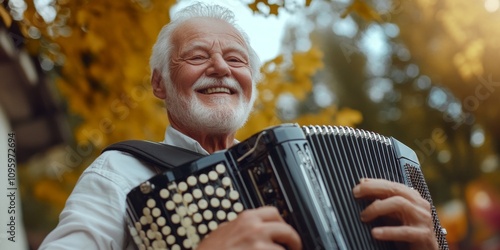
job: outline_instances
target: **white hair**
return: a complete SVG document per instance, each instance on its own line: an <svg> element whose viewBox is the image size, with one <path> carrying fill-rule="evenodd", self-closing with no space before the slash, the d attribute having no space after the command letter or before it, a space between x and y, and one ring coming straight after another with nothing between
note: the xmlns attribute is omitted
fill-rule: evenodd
<svg viewBox="0 0 500 250"><path fill-rule="evenodd" d="M175 14L170 23L163 27L159 34L156 42L153 47L150 59L150 66L151 70L157 69L167 84L171 83L169 62L172 54L173 45L172 42L172 34L181 24L193 18L204 17L219 19L226 22L234 27L241 35L245 43L249 53L249 63L251 70L253 84L255 85L260 77L260 60L257 54L250 45L249 38L247 34L235 23L235 16L232 11L224 7L217 5L209 5L198 2L181 10Z"/></svg>

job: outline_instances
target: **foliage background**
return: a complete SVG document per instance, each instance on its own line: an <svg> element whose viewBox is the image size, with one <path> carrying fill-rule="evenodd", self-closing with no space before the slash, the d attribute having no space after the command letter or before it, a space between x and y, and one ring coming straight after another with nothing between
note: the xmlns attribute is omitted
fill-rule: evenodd
<svg viewBox="0 0 500 250"><path fill-rule="evenodd" d="M294 15L287 28L280 55L264 63L261 69L264 77L258 86L260 94L253 115L237 137L243 139L268 126L286 122L356 126L398 138L417 152L444 226L448 229L451 249L500 249L500 188L498 146L500 136L498 115L500 76L495 64L499 54L499 32L495 26L499 21L498 0L473 1L461 0L423 0L407 1L375 0L327 1L319 0L302 2L254 0L246 4L258 15L278 15L286 10ZM125 139L137 138L161 141L167 121L162 104L150 94L148 61L150 49L160 28L169 20L169 10L176 2L172 0L133 0L121 1L103 0L98 2L61 0L51 2L50 6L56 13L54 20L46 22L40 14L47 10L30 1L25 2L22 18L16 19L26 39L26 48L37 58L65 107L73 132L73 142L52 149L35 157L20 170L25 223L32 248L36 248L47 232L56 225L58 216L81 171L94 159L105 145Z"/></svg>

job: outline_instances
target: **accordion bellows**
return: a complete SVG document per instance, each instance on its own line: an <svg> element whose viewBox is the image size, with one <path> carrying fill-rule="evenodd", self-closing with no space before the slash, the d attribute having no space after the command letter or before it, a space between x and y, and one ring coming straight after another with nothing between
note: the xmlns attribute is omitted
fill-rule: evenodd
<svg viewBox="0 0 500 250"><path fill-rule="evenodd" d="M431 203L435 231L440 249L448 249L445 230L441 227L424 178L414 151L395 139L382 136L372 132L346 127L324 126L302 126L286 124L264 130L230 148L199 159L156 176L136 187L127 196L127 210L130 234L140 249L194 249L204 237L217 228L220 223L233 220L244 210L264 206L273 206L277 207L285 221L294 227L301 237L305 249L395 249L395 242L377 241L371 237L370 230L380 222L361 223L359 214L368 205L368 201L353 199L352 188L363 178L381 178L402 183L416 190Z"/></svg>

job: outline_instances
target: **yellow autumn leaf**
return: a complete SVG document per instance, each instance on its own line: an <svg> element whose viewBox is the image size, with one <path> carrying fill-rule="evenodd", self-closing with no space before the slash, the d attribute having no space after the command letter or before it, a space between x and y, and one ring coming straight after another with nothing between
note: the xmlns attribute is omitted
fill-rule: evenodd
<svg viewBox="0 0 500 250"><path fill-rule="evenodd" d="M0 5L0 17L7 28L9 28L12 24L12 19L8 12L3 6L4 5Z"/></svg>
<svg viewBox="0 0 500 250"><path fill-rule="evenodd" d="M369 21L374 20L382 23L382 19L378 13L370 6L364 1L366 0L354 0L350 6L341 14L341 17L344 18L349 14L353 12L357 14L365 20Z"/></svg>

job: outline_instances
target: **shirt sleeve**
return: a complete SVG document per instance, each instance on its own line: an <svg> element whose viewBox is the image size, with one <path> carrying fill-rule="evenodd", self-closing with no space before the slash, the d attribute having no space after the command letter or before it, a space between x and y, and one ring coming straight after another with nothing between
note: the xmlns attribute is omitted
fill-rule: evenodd
<svg viewBox="0 0 500 250"><path fill-rule="evenodd" d="M83 173L73 191L69 197L59 219L59 225L47 236L39 249L126 249L133 248L127 232L125 216L126 204L126 195L134 185L138 185L141 181L126 179L128 175L146 180L153 172L132 157L119 157L115 159L109 157L110 153L106 152L102 155L87 169ZM142 171L137 175L133 175L138 171ZM124 162L126 166L120 166Z"/></svg>

